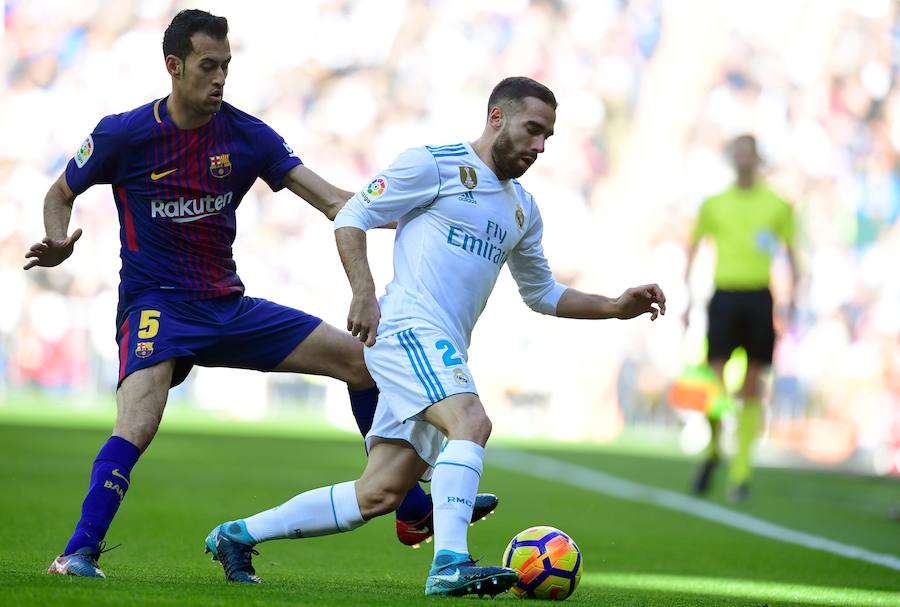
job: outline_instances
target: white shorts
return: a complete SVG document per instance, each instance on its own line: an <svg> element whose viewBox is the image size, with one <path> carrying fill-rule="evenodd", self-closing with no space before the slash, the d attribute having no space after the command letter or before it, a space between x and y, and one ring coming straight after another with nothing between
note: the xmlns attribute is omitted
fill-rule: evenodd
<svg viewBox="0 0 900 607"><path fill-rule="evenodd" d="M398 439L408 442L423 460L433 467L439 454L444 438L443 432L421 418L426 408L450 396L463 393L478 393L473 378L465 361L454 344L439 330L419 325L385 336L379 336L374 347L364 349L365 362L379 389L380 393L372 427L366 437L366 448L370 448L374 438ZM430 469L423 478L430 478Z"/></svg>

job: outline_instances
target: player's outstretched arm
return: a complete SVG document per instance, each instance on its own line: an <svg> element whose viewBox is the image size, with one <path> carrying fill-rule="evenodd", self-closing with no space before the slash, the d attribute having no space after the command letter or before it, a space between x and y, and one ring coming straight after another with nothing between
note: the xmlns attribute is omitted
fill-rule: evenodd
<svg viewBox="0 0 900 607"><path fill-rule="evenodd" d="M44 219L46 236L42 241L31 246L25 257L30 260L24 265L24 269L28 270L35 266L52 267L60 264L72 254L75 242L81 237L82 231L79 227L70 236L67 232L71 216L72 208L76 196L70 188L63 173L49 189L44 202Z"/></svg>
<svg viewBox="0 0 900 607"><path fill-rule="evenodd" d="M357 336L365 345L370 347L375 344L377 329L380 319L380 311L375 293L375 287L367 257L367 249L366 232L356 227L340 227L334 231L339 253L353 293L347 323L347 328L353 336Z"/></svg>
<svg viewBox="0 0 900 607"><path fill-rule="evenodd" d="M290 170L284 178L284 184L287 188L321 212L332 221L348 199L352 197L353 193L341 189L333 185L304 165L298 165Z"/></svg>
<svg viewBox="0 0 900 607"><path fill-rule="evenodd" d="M561 296L557 304L556 315L560 317L583 319L602 319L615 318L624 320L633 318L649 312L652 320L656 320L657 316L665 313L665 296L659 285L651 284L626 289L618 298L613 299L599 295L585 293L569 287Z"/></svg>

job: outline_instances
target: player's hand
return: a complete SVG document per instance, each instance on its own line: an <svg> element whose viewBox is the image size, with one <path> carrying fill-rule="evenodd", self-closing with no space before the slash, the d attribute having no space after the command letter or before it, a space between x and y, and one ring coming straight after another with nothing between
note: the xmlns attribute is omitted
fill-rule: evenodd
<svg viewBox="0 0 900 607"><path fill-rule="evenodd" d="M634 318L648 312L651 316L651 320L655 320L660 314L665 315L666 308L665 303L665 296L659 285L651 284L627 289L616 301L618 312L615 317L622 320Z"/></svg>
<svg viewBox="0 0 900 607"><path fill-rule="evenodd" d="M35 266L50 267L57 266L65 260L72 254L75 242L81 238L82 231L79 227L69 236L63 240L56 240L46 237L39 243L32 245L29 251L25 254L25 258L30 260L23 266L24 270L28 270Z"/></svg>
<svg viewBox="0 0 900 607"><path fill-rule="evenodd" d="M375 344L377 330L380 319L380 309L375 294L358 295L354 294L351 303L347 321L347 329L353 336L357 336L368 348Z"/></svg>

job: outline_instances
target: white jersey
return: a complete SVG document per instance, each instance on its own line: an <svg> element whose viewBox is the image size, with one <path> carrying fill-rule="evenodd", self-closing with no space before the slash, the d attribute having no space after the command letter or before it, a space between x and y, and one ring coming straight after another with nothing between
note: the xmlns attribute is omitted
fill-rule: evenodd
<svg viewBox="0 0 900 607"><path fill-rule="evenodd" d="M474 325L483 310L503 265L507 262L524 301L536 312L555 315L557 303L566 287L555 281L544 256L541 242L543 225L539 211L532 196L514 179L500 181L467 143L435 147L427 146L405 150L387 170L381 173L365 188L348 201L335 219L335 228L354 227L365 230L399 220L394 245L394 276L380 302L381 314L378 337L390 335L414 325L422 324L443 330L465 358Z"/></svg>

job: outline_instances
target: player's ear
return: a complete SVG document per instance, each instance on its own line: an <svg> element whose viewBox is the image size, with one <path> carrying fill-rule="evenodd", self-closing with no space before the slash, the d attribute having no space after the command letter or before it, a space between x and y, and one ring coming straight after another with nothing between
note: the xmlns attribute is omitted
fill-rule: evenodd
<svg viewBox="0 0 900 607"><path fill-rule="evenodd" d="M493 127L497 129L501 128L503 124L504 114L503 109L498 105L497 105L490 108L488 116L488 123Z"/></svg>
<svg viewBox="0 0 900 607"><path fill-rule="evenodd" d="M183 74L183 63L181 59L174 55L167 55L165 61L167 70L170 74L172 76L176 78L181 78Z"/></svg>

